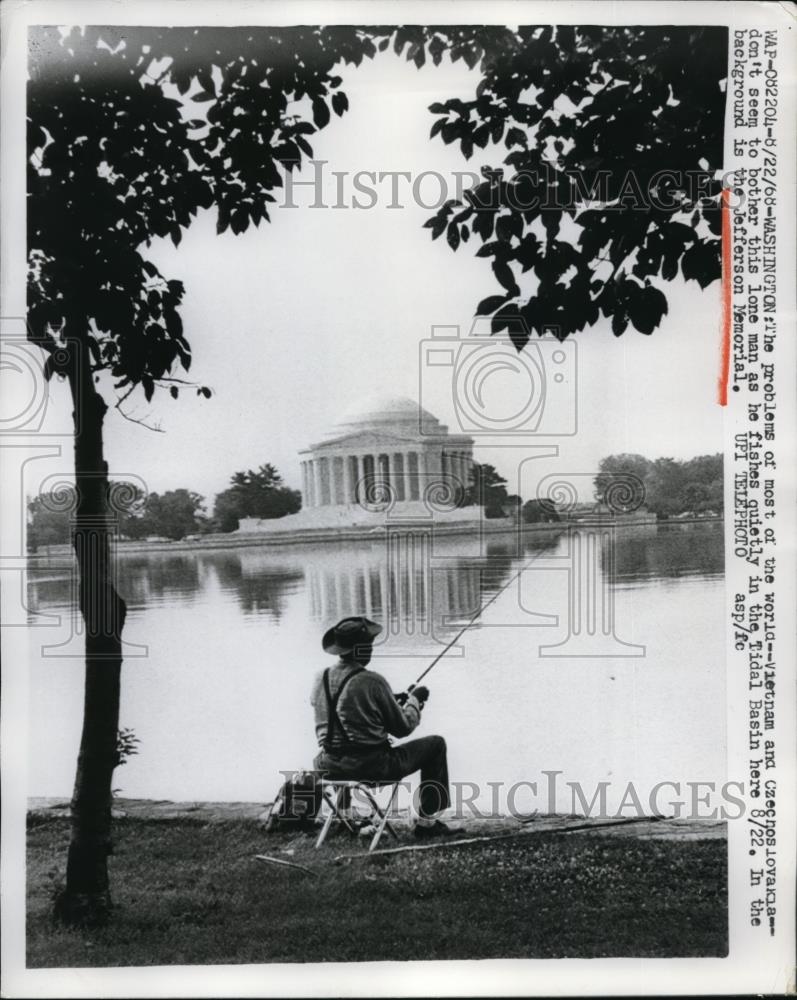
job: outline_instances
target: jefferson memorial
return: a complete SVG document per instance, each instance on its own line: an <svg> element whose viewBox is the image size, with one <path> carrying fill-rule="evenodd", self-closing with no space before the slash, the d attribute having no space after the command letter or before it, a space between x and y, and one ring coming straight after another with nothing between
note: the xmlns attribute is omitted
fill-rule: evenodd
<svg viewBox="0 0 797 1000"><path fill-rule="evenodd" d="M380 397L363 401L341 418L327 436L300 452L303 507L299 513L272 520L249 518L240 521L239 533L383 525L387 514L391 517L451 522L478 520L480 513L478 507L458 507L463 491L470 485L474 440L467 435L453 434L432 414L407 397Z"/></svg>

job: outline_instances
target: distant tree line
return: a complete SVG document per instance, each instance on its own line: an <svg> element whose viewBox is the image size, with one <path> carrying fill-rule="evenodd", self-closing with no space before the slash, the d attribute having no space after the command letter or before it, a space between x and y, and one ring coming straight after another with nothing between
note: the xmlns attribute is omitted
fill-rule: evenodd
<svg viewBox="0 0 797 1000"><path fill-rule="evenodd" d="M599 470L594 482L595 500L602 504L609 500L613 513L620 513L642 508L663 518L686 514L723 514L723 455L719 453L678 461L671 458L649 459L637 454L624 454L607 455L599 464ZM485 518L514 516L526 523L548 523L561 521L562 513L553 501L544 498L525 501L520 497L507 491L506 481L492 465L473 463L472 482L462 501L464 505L479 504L485 508Z"/></svg>
<svg viewBox="0 0 797 1000"><path fill-rule="evenodd" d="M631 506L642 506L659 517L666 518L686 513L701 514L721 514L723 510L723 454L717 453L680 461L669 458L649 459L637 454L620 454L608 456L601 461L594 485L596 501L603 502L606 498L609 487L623 477L628 481L632 496Z"/></svg>
<svg viewBox="0 0 797 1000"><path fill-rule="evenodd" d="M180 540L192 535L235 531L242 517L273 518L298 511L301 507L301 493L285 486L278 471L271 464L264 464L259 469L235 473L231 478L231 486L216 496L212 517L206 514L206 497L184 488L146 495L131 483L109 483L110 500L109 507L116 520L119 533L123 538L139 540L153 537ZM29 500L27 506L27 548L34 552L50 546L69 544L77 503L75 487L67 486L57 491L43 493ZM124 497L124 502L115 502L114 497Z"/></svg>
<svg viewBox="0 0 797 1000"><path fill-rule="evenodd" d="M273 519L300 511L302 504L301 492L287 487L277 469L267 462L255 470L235 472L228 488L216 495L212 515L207 515L205 497L186 488L145 495L131 484L110 483L111 496L120 491L125 497L124 505L111 504L121 537L137 540L155 537L179 540L192 535L236 531L242 518ZM606 502L609 488L624 480L628 485L629 508L643 507L663 518L685 513L703 514L723 512L723 456L719 453L682 461L666 458L651 460L637 454L615 454L601 460L594 484L596 502ZM553 501L543 499L522 500L520 496L507 492L507 480L490 464L473 462L470 485L459 493L458 506L481 505L487 519L513 517L525 523L552 523L562 518ZM41 494L27 502L28 550L70 544L72 522L77 503L73 486L55 492Z"/></svg>
<svg viewBox="0 0 797 1000"><path fill-rule="evenodd" d="M125 537L136 540L155 536L175 540L209 531L212 527L205 513L205 498L196 492L183 488L158 494L154 492L141 499L134 509L120 515L119 532Z"/></svg>
<svg viewBox="0 0 797 1000"><path fill-rule="evenodd" d="M110 501L109 508L119 533L124 538L139 540L155 536L175 540L212 530L212 522L204 513L205 498L187 488L146 495L134 484L110 482L109 494L124 497L124 502ZM54 545L70 544L78 497L73 486L55 492L43 493L27 502L27 545L31 552Z"/></svg>

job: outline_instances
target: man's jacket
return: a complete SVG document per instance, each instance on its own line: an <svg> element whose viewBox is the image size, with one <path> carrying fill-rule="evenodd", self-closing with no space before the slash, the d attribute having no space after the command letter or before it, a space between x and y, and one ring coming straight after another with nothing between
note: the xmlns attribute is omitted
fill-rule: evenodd
<svg viewBox="0 0 797 1000"><path fill-rule="evenodd" d="M420 703L411 694L403 706L398 703L386 679L376 672L340 661L329 669L328 682L332 700L343 687L335 708L341 726L333 725L330 730L327 698L323 680L324 672L320 672L315 679L311 699L315 715L315 724L318 741L329 752L345 752L347 744L355 744L363 748L371 747L375 749L387 745L389 735L403 737L412 732L419 723L421 714Z"/></svg>

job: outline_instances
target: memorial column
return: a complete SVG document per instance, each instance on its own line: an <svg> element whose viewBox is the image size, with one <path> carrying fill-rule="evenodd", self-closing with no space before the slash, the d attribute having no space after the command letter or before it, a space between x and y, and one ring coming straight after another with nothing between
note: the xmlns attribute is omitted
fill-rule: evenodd
<svg viewBox="0 0 797 1000"><path fill-rule="evenodd" d="M352 502L351 465L351 456L343 455L343 504L349 504Z"/></svg>
<svg viewBox="0 0 797 1000"><path fill-rule="evenodd" d="M314 495L315 501L314 506L318 507L323 505L322 478L321 461L316 457L313 461L313 473Z"/></svg>

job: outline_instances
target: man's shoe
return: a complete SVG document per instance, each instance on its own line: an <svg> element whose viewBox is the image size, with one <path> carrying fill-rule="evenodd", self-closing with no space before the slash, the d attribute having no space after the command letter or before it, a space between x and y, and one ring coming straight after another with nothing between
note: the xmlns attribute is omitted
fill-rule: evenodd
<svg viewBox="0 0 797 1000"><path fill-rule="evenodd" d="M414 832L416 839L421 840L434 839L455 836L463 832L462 828L451 827L437 819L432 825L423 825L416 824Z"/></svg>

